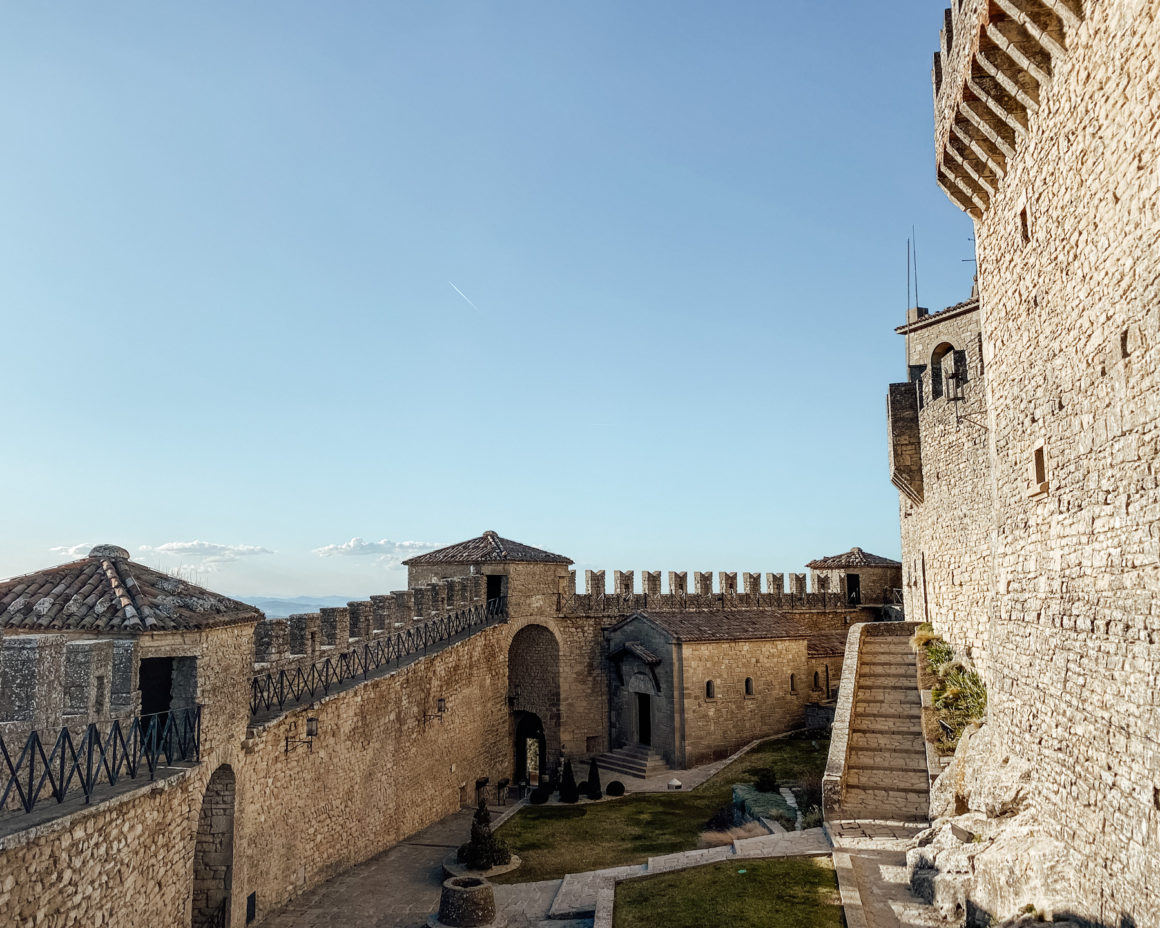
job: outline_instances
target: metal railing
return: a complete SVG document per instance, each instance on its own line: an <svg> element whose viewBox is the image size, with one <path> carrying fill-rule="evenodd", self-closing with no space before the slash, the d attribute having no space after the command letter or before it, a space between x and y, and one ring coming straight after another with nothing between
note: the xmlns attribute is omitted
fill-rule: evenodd
<svg viewBox="0 0 1160 928"><path fill-rule="evenodd" d="M318 661L306 667L296 667L272 671L254 677L251 683L250 715L279 710L324 695L344 683L357 678L367 679L371 673L392 663L398 666L404 658L444 647L460 635L507 621L508 613L507 596L502 596L457 612L394 632L384 633L354 649Z"/></svg>
<svg viewBox="0 0 1160 928"><path fill-rule="evenodd" d="M153 781L159 766L200 762L201 705L134 718L126 728L117 720L113 720L105 732L92 722L79 735L63 727L50 745L38 730L29 733L20 751L15 755L0 735L0 812L21 809L27 814L39 803L51 798L59 804L71 795L83 794L86 803L90 802L95 789L103 785L114 786L123 778L135 779L146 771Z"/></svg>

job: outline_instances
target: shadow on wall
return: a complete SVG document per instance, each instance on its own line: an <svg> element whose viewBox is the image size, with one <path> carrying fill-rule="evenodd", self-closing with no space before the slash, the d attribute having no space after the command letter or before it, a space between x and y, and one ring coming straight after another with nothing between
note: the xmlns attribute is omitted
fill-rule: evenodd
<svg viewBox="0 0 1160 928"><path fill-rule="evenodd" d="M1139 925L1133 916L1122 913L1115 921L1095 920L1068 909L1054 910L1050 915L1051 921L1042 920L1048 913L1033 910L1029 905L1027 910L1008 917L1004 920L997 917L983 907L968 899L966 903L965 924L968 928L1009 928L1066 928L1148 928ZM958 917L963 914L961 909L955 913ZM937 868L931 876L938 873ZM923 893L916 893L921 897Z"/></svg>

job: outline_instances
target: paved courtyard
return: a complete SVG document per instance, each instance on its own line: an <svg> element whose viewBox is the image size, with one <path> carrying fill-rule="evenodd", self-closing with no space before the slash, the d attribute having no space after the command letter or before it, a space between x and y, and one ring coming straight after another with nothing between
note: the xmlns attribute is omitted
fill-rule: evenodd
<svg viewBox="0 0 1160 928"><path fill-rule="evenodd" d="M261 922L262 928L421 928L438 908L441 880L441 863L446 853L468 840L473 810L463 810L436 823L385 852L329 880L296 899ZM540 928L562 882L554 880L545 882L495 887L497 906L508 916L510 928ZM548 921L547 928L591 928L592 919ZM508 809L492 807L493 823Z"/></svg>

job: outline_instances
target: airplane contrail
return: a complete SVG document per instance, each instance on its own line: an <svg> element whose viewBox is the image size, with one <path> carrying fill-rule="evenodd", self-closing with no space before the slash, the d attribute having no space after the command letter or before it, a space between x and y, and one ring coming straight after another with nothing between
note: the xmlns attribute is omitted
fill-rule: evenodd
<svg viewBox="0 0 1160 928"><path fill-rule="evenodd" d="M449 280L448 283L471 307L481 314L482 312L456 285Z"/></svg>

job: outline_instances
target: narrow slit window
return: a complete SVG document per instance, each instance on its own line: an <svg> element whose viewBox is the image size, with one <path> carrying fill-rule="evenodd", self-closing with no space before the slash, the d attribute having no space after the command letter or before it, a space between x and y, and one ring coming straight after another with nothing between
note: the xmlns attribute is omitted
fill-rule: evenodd
<svg viewBox="0 0 1160 928"><path fill-rule="evenodd" d="M754 695L754 680L750 677L746 677L744 687L745 695L750 697Z"/></svg>
<svg viewBox="0 0 1160 928"><path fill-rule="evenodd" d="M790 692L796 692L796 682L795 675L791 673L790 678Z"/></svg>
<svg viewBox="0 0 1160 928"><path fill-rule="evenodd" d="M705 683L705 693L706 699L715 699L715 686L714 681L710 680Z"/></svg>
<svg viewBox="0 0 1160 928"><path fill-rule="evenodd" d="M1026 205L1020 209L1019 218L1021 235L1024 245L1030 242L1028 211Z"/></svg>

